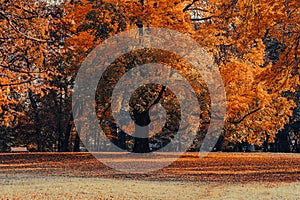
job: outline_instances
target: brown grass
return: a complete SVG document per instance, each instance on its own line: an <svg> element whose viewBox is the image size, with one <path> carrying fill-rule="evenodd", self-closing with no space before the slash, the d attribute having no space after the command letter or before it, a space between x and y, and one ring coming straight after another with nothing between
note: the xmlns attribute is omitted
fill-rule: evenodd
<svg viewBox="0 0 300 200"><path fill-rule="evenodd" d="M88 153L27 153L23 154L0 154L0 199L117 199L216 199L300 199L300 184L299 180L300 166L300 156L293 154L265 154L253 153L249 154L237 153L212 153L203 158L199 158L197 153L188 153L169 166L158 171L145 174L130 174L114 170L104 165ZM132 160L119 157L117 153L113 153L117 162L132 162ZM176 154L169 153L164 155L164 159L172 159ZM110 153L103 156L109 158Z"/></svg>
<svg viewBox="0 0 300 200"><path fill-rule="evenodd" d="M27 174L34 173L34 174L47 175L77 177L112 178L119 179L161 181L186 181L193 182L197 181L206 182L228 182L232 183L255 182L294 182L300 180L300 157L296 154L272 154L252 153L248 154L240 153L211 153L200 159L197 153L187 153L169 166L161 170L144 174L131 174L117 171L106 166L100 162L88 153L28 153L26 154L0 154L0 173L8 174L13 173ZM126 160L119 158L118 162L130 162L130 160ZM167 157L171 158L176 155L169 154ZM165 155L163 159L168 159Z"/></svg>

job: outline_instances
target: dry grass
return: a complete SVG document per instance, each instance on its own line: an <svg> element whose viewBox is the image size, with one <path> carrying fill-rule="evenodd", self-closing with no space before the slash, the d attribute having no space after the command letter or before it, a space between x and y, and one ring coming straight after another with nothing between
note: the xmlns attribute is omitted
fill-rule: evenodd
<svg viewBox="0 0 300 200"><path fill-rule="evenodd" d="M177 200L188 199L246 199L276 199L280 200L285 199L299 199L300 195L300 182L290 183L278 183L274 184L268 183L237 183L233 184L219 183L186 182L170 181L152 181L130 180L123 180L96 178L57 177L53 176L26 176L18 174L19 175L13 175L8 179L1 177L2 180L5 180L1 185L0 199L171 199Z"/></svg>
<svg viewBox="0 0 300 200"><path fill-rule="evenodd" d="M124 199L300 199L300 156L293 154L252 154L212 153L200 159L196 153L189 153L185 155L171 165L161 170L145 174L132 174L116 171L102 164L88 153L30 153L28 154L0 154L0 184L1 188L0 199ZM131 162L123 158L119 158L118 162ZM173 154L166 155L171 159Z"/></svg>

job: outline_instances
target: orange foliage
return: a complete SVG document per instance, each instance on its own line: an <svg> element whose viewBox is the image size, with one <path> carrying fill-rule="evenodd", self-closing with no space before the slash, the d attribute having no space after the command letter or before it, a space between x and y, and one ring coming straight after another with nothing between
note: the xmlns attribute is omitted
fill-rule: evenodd
<svg viewBox="0 0 300 200"><path fill-rule="evenodd" d="M268 138L272 141L277 133L289 120L296 103L283 96L283 92L288 91L293 92L299 84L299 64L300 18L299 1L295 0L288 1L282 0L252 0L248 1L242 0L231 1L223 0L199 1L183 1L177 0L167 1L163 0L147 1L142 5L141 1L115 0L90 3L90 1L85 0L78 3L69 4L64 7L65 16L57 21L58 26L67 25L69 37L67 40L62 55L65 59L66 73L74 75L87 54L98 44L109 37L121 31L139 27L162 27L172 29L189 35L205 48L214 58L219 67L225 86L227 97L227 110L224 134L228 140L236 142L246 142L259 145ZM1 50L0 67L0 113L9 116L3 109L6 105L17 102L9 97L12 90L25 94L28 87L37 93L42 93L34 79L44 79L49 80L53 74L45 59L49 51L45 41L48 36L48 19L37 17L30 21L13 19L12 16L28 15L26 9L20 9L15 5L19 4L33 11L41 9L33 4L20 1L15 1L4 10L0 6L0 31L1 37L7 37L6 42L1 44L6 51ZM156 57L167 63L173 63L172 67L177 69L183 74L196 82L191 83L200 97L201 92L207 92L205 86L198 73L182 60L173 55L157 52ZM271 60L266 40L271 38L277 40L284 48L278 50L278 61ZM8 58L13 52L22 53L26 56L30 55L28 58L30 74L24 63L14 63L15 67L10 63ZM1 124L7 124L12 119L5 117ZM121 69L115 76L123 75L127 69ZM204 109L205 121L210 113ZM138 63L144 59L137 57ZM17 29L12 25L18 22ZM27 70L23 72L19 70ZM205 106L209 109L209 105Z"/></svg>

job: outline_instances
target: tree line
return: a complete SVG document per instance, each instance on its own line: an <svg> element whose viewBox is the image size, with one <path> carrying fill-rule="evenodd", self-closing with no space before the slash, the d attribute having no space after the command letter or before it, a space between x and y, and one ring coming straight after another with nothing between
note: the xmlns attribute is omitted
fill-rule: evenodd
<svg viewBox="0 0 300 200"><path fill-rule="evenodd" d="M194 0L186 1L174 0L170 1L118 0L94 1L90 0L72 1L55 5L42 1L1 0L0 15L0 150L5 151L11 146L25 146L36 151L79 151L83 145L81 140L85 139L85 130L75 130L72 112L72 96L75 78L81 64L93 48L110 37L123 31L135 28L160 27L171 29L187 35L199 43L213 58L220 71L226 91L226 116L223 131L215 150L233 150L241 151L255 148L267 151L299 151L300 136L299 129L299 57L300 25L299 2L295 0L263 0L257 1L231 0ZM153 62L167 64L182 74L189 82L195 91L201 111L199 118L201 125L195 134L195 140L189 150L199 149L208 128L211 117L211 107L208 89L200 74L182 58L171 53L152 49L145 49L123 55L112 63L109 70L100 79L95 99L98 121L107 137L103 137L95 133L94 150L110 150L110 141L123 149L136 152L148 152L166 145L174 139L180 120L180 107L172 91L161 85L146 85L137 89L136 94L132 96L128 111L121 107L122 112L129 112L134 122L145 125L149 122L149 111L152 106L159 103L166 109L166 123L160 131L143 140L134 137L123 131L133 127L119 127L113 118L111 108L111 97L114 86L123 75L136 66ZM176 142L178 146L187 139L183 137ZM78 112L84 109L84 105L77 105ZM186 135L191 134L191 130L186 130ZM97 149L101 143L104 149Z"/></svg>

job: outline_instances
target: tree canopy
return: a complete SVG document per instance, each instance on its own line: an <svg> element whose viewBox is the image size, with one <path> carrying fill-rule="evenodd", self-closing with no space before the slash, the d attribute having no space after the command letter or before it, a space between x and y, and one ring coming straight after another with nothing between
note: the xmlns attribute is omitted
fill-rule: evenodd
<svg viewBox="0 0 300 200"><path fill-rule="evenodd" d="M53 144L58 145L65 150L72 134L71 97L75 76L81 64L92 49L105 40L123 31L138 28L145 31L147 27L160 27L178 31L194 39L210 54L218 68L224 83L226 94L226 117L223 131L224 143L247 143L261 146L265 141L274 142L276 135L290 120L297 105L296 98L290 98L298 95L299 79L300 3L296 0L253 0L249 1L241 0L190 0L186 1L178 0L167 1L163 0L149 1L141 0L71 1L64 4L51 6L45 3L33 1L2 1L0 8L0 111L1 125L13 128L29 120L33 124L31 128L39 137L50 137ZM211 118L211 109L209 93L206 84L199 73L186 61L178 55L155 49L146 49L124 55L113 62L109 70L102 77L99 83L96 98L98 119L107 136L126 149L130 143L136 145L137 140L126 134L124 130L133 129L132 125L127 127L118 127L111 114L111 96L114 86L125 73L139 65L153 62L167 64L182 74L190 83L197 95L201 112L198 117L202 124L197 131L196 142L203 139ZM136 94L132 96L130 110L123 110L131 113L132 119L137 123L144 114L149 117L149 108L160 102L167 111L167 126L145 143L159 141L165 144L172 140L178 127L180 109L173 93L162 85L149 85L138 89ZM193 134L188 129L186 134ZM137 93L146 94L141 97ZM122 136L124 141L120 144ZM116 130L120 128L122 133Z"/></svg>

